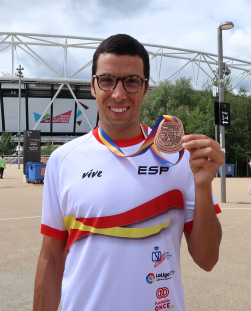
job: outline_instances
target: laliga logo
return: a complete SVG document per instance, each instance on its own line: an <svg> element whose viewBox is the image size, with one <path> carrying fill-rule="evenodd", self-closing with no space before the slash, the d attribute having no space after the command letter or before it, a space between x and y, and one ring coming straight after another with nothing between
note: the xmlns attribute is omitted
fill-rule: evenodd
<svg viewBox="0 0 251 311"><path fill-rule="evenodd" d="M155 280L155 275L153 273L149 273L146 277L146 282L150 284L152 284Z"/></svg>
<svg viewBox="0 0 251 311"><path fill-rule="evenodd" d="M162 287L164 288L158 288L156 292L156 297L159 299L166 298L169 294L169 289L166 287Z"/></svg>

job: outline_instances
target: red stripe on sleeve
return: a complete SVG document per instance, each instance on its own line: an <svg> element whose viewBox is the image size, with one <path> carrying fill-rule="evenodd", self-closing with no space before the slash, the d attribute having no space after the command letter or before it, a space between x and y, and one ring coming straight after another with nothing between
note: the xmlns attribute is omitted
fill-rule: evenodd
<svg viewBox="0 0 251 311"><path fill-rule="evenodd" d="M184 232L191 231L193 226L193 220L184 224L184 231L183 229Z"/></svg>
<svg viewBox="0 0 251 311"><path fill-rule="evenodd" d="M57 229L49 227L49 226L42 224L41 225L41 234L49 236L53 238L60 239L67 239L68 237L68 231L61 231Z"/></svg>
<svg viewBox="0 0 251 311"><path fill-rule="evenodd" d="M184 232L191 231L193 226L193 220L184 224L184 230L183 230ZM222 212L218 204L215 204L214 206L216 214L218 214Z"/></svg>
<svg viewBox="0 0 251 311"><path fill-rule="evenodd" d="M218 214L222 212L218 204L215 204L214 207L217 215Z"/></svg>

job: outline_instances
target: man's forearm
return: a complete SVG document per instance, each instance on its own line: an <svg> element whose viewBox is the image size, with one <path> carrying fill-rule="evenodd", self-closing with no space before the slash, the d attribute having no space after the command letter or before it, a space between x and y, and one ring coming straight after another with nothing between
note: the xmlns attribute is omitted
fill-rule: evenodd
<svg viewBox="0 0 251 311"><path fill-rule="evenodd" d="M211 187L206 188L200 188L195 186L195 208L194 215L193 226L192 230L189 235L186 235L188 243L188 248L191 255L194 261L203 269L210 272L218 260L219 254L219 248L221 240L222 235L221 226L217 217L215 211L212 200Z"/></svg>
<svg viewBox="0 0 251 311"><path fill-rule="evenodd" d="M38 263L36 276L35 283L35 289L34 298L33 311L57 311L59 304L61 296L61 286L64 269L64 264L60 265L55 265L52 260L46 259L40 257Z"/></svg>

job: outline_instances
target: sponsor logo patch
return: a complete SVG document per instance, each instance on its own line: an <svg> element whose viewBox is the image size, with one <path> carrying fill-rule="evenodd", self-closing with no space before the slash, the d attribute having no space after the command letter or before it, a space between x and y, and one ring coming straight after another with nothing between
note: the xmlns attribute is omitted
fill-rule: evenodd
<svg viewBox="0 0 251 311"><path fill-rule="evenodd" d="M166 287L160 287L162 288L158 288L156 292L156 296L158 299L162 299L162 300L155 302L155 311L159 311L160 310L165 311L174 309L175 306L173 305L171 305L171 303L170 299L165 299L169 294L169 289Z"/></svg>
<svg viewBox="0 0 251 311"><path fill-rule="evenodd" d="M156 292L156 297L159 299L166 298L169 294L169 289L166 287L161 287L163 288L158 288Z"/></svg>
<svg viewBox="0 0 251 311"><path fill-rule="evenodd" d="M154 247L154 251L152 253L152 262L154 262L154 268L155 268L159 265L166 260L167 260L171 257L173 256L168 252L166 252L164 251L163 253L160 251L158 246L157 245Z"/></svg>
<svg viewBox="0 0 251 311"><path fill-rule="evenodd" d="M172 279L173 276L175 272L176 271L172 270L168 273L164 272L160 273L155 273L157 274L151 273L149 273L146 277L146 282L150 284L154 283L155 279L156 281L167 280Z"/></svg>
<svg viewBox="0 0 251 311"><path fill-rule="evenodd" d="M98 177L102 177L102 171L98 171L97 169L97 171L93 171L93 169L91 169L91 170L85 173L83 173L82 178L82 179L85 178L92 178L96 176Z"/></svg>
<svg viewBox="0 0 251 311"><path fill-rule="evenodd" d="M164 311L171 310L175 308L175 305L171 305L171 303L169 299L167 299L157 302L155 302L155 311L159 311L160 310Z"/></svg>
<svg viewBox="0 0 251 311"><path fill-rule="evenodd" d="M171 279L175 272L173 269L172 271L171 271L168 273L163 272L161 273L156 273L156 281L167 280Z"/></svg>
<svg viewBox="0 0 251 311"><path fill-rule="evenodd" d="M146 282L150 284L154 283L155 279L155 275L153 273L149 273L146 277Z"/></svg>

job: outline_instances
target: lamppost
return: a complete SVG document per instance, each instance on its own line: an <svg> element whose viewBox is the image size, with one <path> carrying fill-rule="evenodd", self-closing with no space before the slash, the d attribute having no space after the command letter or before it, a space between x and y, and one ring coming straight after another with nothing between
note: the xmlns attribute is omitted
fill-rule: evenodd
<svg viewBox="0 0 251 311"><path fill-rule="evenodd" d="M226 68L226 64L223 63L223 57L222 36L222 30L226 30L230 29L234 27L233 23L229 21L220 24L217 30L218 32L218 68L219 90L219 115L220 113L220 104L225 102L224 101L224 76L223 76L227 67ZM221 202L226 203L226 174L225 159L224 157L224 162L221 167ZM220 126L220 144L221 148L225 153L225 127L221 125Z"/></svg>
<svg viewBox="0 0 251 311"><path fill-rule="evenodd" d="M21 77L23 77L22 73L22 69L23 70L25 69L20 67L22 66L20 64L18 69L17 67L17 74L16 74L19 78L19 96L18 113L18 135L16 135L18 138L18 169L20 169L20 139L21 135L20 133L21 117Z"/></svg>

